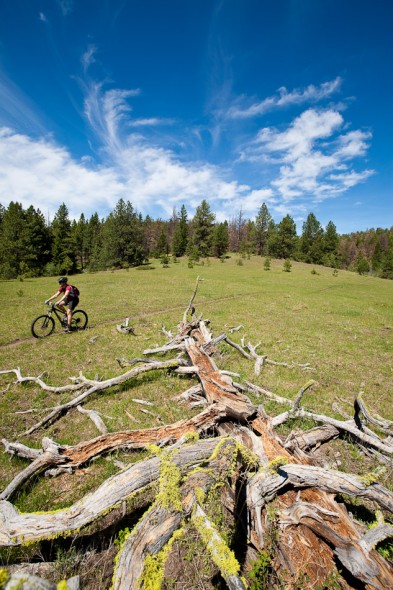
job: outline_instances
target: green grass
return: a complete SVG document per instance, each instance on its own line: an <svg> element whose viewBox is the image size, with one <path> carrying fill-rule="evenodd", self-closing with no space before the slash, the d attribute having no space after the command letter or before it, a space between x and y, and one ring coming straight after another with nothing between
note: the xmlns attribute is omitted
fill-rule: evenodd
<svg viewBox="0 0 393 590"><path fill-rule="evenodd" d="M53 336L42 340L32 339L30 332L31 321L46 310L43 301L57 289L56 277L0 282L1 315L0 370L21 367L23 375L37 376L44 372L46 383L63 385L80 372L91 378L108 378L123 373L115 359L140 357L144 349L163 344L167 340L160 329L163 324L174 333L194 290L197 276L202 278L195 301L196 311L210 320L214 335L243 323L244 329L229 336L239 344L242 336L253 344L261 342L258 352L276 361L310 363L314 371L265 365L259 378L253 374L253 364L228 345L221 346L222 359L218 361L220 367L240 373L242 377L291 399L311 377L319 383L303 397L303 405L308 409L334 416L331 404L339 398L341 406L350 414L354 396L362 389L369 412L393 419L391 399L393 370L393 282L342 271L334 277L332 269L317 267L318 274L311 274L312 266L294 262L290 273L283 271L283 261L272 261L270 271L264 271L264 258L244 259L241 266L234 255L223 264L218 260L188 268L186 259L165 269L158 262L153 270L146 272L136 269L94 274L85 273L71 279L81 290L81 307L89 314L89 329L80 333L62 334L57 323ZM133 380L123 386L95 395L84 405L101 413L110 431L157 426L195 414L171 399L192 384L189 377L166 377L156 372ZM88 417L74 410L49 427L29 437L20 437L21 433L45 415L42 409L72 399L73 393L57 395L42 391L34 384L14 385L14 375L0 375L1 437L39 447L42 436L48 436L61 443L73 444L99 434ZM45 480L29 487L29 492L38 496L25 502L37 509L46 509L53 482ZM4 487L26 462L0 454L0 490ZM98 463L87 467L84 472L87 483L80 487L83 493L97 486L108 470ZM115 326L129 316L136 336L119 334ZM143 398L155 404L147 409L160 417L162 422L140 410L145 407L133 402L131 398ZM76 499L74 491L59 496L60 505ZM15 414L33 408L41 412ZM136 423L126 413L135 417Z"/></svg>

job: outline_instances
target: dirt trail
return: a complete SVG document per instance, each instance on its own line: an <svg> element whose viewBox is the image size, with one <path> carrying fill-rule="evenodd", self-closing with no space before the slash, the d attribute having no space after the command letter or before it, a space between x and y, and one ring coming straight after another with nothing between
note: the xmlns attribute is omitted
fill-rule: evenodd
<svg viewBox="0 0 393 590"><path fill-rule="evenodd" d="M142 319L178 310L184 310L186 306L184 304L172 307L158 310L152 312L139 314L132 317L133 321ZM213 299L203 302L203 306L207 307L211 304L222 301L238 299L244 299L251 296L260 295L260 291L251 293L238 295L231 295ZM0 350L2 349L14 347L27 342L36 340L33 336L26 338L20 338L6 343L0 344ZM122 323L124 317L120 319L109 320L98 322L88 326L90 329L98 326ZM52 336L61 335L61 331L52 335Z"/></svg>

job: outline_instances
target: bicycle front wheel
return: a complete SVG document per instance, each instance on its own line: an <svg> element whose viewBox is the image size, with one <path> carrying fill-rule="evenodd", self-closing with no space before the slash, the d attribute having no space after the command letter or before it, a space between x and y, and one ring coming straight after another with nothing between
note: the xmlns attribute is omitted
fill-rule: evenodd
<svg viewBox="0 0 393 590"><path fill-rule="evenodd" d="M83 330L87 327L88 321L88 317L85 311L81 310L76 310L73 314L72 319L72 323L71 325L73 329L82 330Z"/></svg>
<svg viewBox="0 0 393 590"><path fill-rule="evenodd" d="M31 329L32 335L36 338L43 338L48 336L52 334L55 327L55 323L53 318L48 315L41 315L34 320L31 325Z"/></svg>

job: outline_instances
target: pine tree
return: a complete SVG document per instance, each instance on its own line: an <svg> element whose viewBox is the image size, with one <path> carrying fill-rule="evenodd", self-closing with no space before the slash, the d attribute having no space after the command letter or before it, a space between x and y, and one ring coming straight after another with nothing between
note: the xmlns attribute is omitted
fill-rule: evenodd
<svg viewBox="0 0 393 590"><path fill-rule="evenodd" d="M222 257L227 253L229 241L228 236L228 223L226 220L225 222L217 224L214 229L213 242L213 248L214 256L220 258Z"/></svg>
<svg viewBox="0 0 393 590"><path fill-rule="evenodd" d="M326 227L322 242L323 258L323 262L326 266L330 266L334 268L338 265L338 252L339 236L338 236L335 224L331 221L329 221Z"/></svg>
<svg viewBox="0 0 393 590"><path fill-rule="evenodd" d="M71 229L71 223L66 205L63 202L56 213L53 221L51 225L52 243L52 260L54 267L54 271L58 274L72 274L76 269L75 250L75 246Z"/></svg>
<svg viewBox="0 0 393 590"><path fill-rule="evenodd" d="M31 276L39 276L43 274L45 265L49 262L51 249L49 228L47 227L44 216L39 209L37 210L31 205L25 213L24 242L23 263L25 266L25 270L24 274Z"/></svg>
<svg viewBox="0 0 393 590"><path fill-rule="evenodd" d="M323 257L323 243L322 243L324 232L322 226L313 213L310 213L307 218L306 222L303 223L303 228L302 235L300 239L300 249L302 258L305 262L317 264L321 264Z"/></svg>
<svg viewBox="0 0 393 590"><path fill-rule="evenodd" d="M279 258L288 258L292 257L296 247L296 225L292 217L288 213L277 226L277 232L274 237L273 247L275 255Z"/></svg>
<svg viewBox="0 0 393 590"><path fill-rule="evenodd" d="M131 203L120 198L113 212L110 213L104 224L103 233L103 261L106 267L111 267L120 268L124 266L135 265L141 264L145 260L147 256L143 246L143 222L140 216L136 214Z"/></svg>
<svg viewBox="0 0 393 590"><path fill-rule="evenodd" d="M267 253L268 247L268 243L269 227L272 221L272 218L265 203L263 203L260 208L255 221L255 231L256 251L258 255L262 255Z"/></svg>
<svg viewBox="0 0 393 590"><path fill-rule="evenodd" d="M214 224L215 215L211 212L210 207L206 200L203 200L200 206L198 206L192 223L193 228L192 243L192 249L199 257L208 257L212 252Z"/></svg>
<svg viewBox="0 0 393 590"><path fill-rule="evenodd" d="M11 201L7 209L3 210L2 227L0 245L0 276L5 279L11 279L16 277L24 272L24 268L22 265L24 257L25 241L25 213L20 203Z"/></svg>
<svg viewBox="0 0 393 590"><path fill-rule="evenodd" d="M175 228L172 243L172 252L174 256L179 257L184 256L187 250L188 240L188 225L187 212L184 203L181 208L180 213L178 217L178 222Z"/></svg>

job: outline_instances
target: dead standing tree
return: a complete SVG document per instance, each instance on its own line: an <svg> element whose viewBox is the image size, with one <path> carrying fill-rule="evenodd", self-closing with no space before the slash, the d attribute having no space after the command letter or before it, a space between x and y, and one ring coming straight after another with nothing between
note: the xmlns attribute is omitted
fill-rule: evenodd
<svg viewBox="0 0 393 590"><path fill-rule="evenodd" d="M393 512L393 494L371 477L367 479L315 466L307 450L344 433L385 461L392 462L393 445L389 436L384 440L363 425L361 415L373 422L360 396L356 403L355 419L342 421L305 411L301 406L302 395L314 382L307 382L293 402L250 383L236 383L228 372L219 369L214 359L220 341L233 344L224 333L213 339L207 322L196 316L192 305L196 289L175 335L161 348L144 352L144 358L118 361L121 366L129 364L135 367L116 378L106 381L92 381L81 375L68 387L79 394L66 404L52 408L49 414L27 432L32 432L57 419L72 407L79 407L87 397L146 371L161 369L196 375L199 383L178 397L207 406L196 417L167 426L103 434L95 439L72 446L62 446L44 437L41 451L3 440L6 452L29 459L31 463L12 480L0 496L0 546L10 547L62 537L85 537L119 522L137 506L144 511L142 517L124 538L114 566L113 586L115 590L160 588L165 580L166 564L174 559L174 549L185 530L194 527L229 589L246 589L249 574L259 588L331 587L354 588L393 588L393 566L375 550L376 544L393 535L393 527L380 518L378 524L367 532L353 520L342 503L336 501L335 496L344 494L370 503L390 518ZM97 456L119 449L137 449L150 448L152 457L127 467L107 480L95 491L66 509L50 513L20 513L9 500L31 476L50 471L54 474L78 468ZM323 425L308 432L291 434L284 443L274 432L274 427L296 416L309 416ZM266 414L262 405L255 406L246 395L248 391L288 404L292 409L272 418ZM268 359L257 355L255 346L234 346L247 358L254 359L256 374ZM221 529L223 512L232 518L235 532L229 544ZM150 359L146 355L174 351L179 355L166 361ZM35 381L40 387L48 388L41 378L23 377L19 369L13 369L18 381ZM393 425L386 420L374 419L389 434ZM66 587L77 587L73 578ZM3 587L16 582L9 578Z"/></svg>

